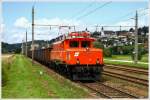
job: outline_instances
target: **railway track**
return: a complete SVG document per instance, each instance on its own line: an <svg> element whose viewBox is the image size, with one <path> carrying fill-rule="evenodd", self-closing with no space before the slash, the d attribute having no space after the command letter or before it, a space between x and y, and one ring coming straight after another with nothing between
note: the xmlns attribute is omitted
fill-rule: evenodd
<svg viewBox="0 0 150 100"><path fill-rule="evenodd" d="M114 72L104 70L103 74L109 76L114 77L128 81L138 84L146 86L148 86L148 80L135 77L123 74L119 74Z"/></svg>
<svg viewBox="0 0 150 100"><path fill-rule="evenodd" d="M139 98L137 96L127 93L117 89L104 84L99 82L89 83L83 83L79 82L79 84L95 92L104 98Z"/></svg>
<svg viewBox="0 0 150 100"><path fill-rule="evenodd" d="M105 64L104 69L114 69L124 71L131 72L135 73L140 74L148 75L148 70L146 70L138 68L132 68L120 66L110 65L106 65Z"/></svg>
<svg viewBox="0 0 150 100"><path fill-rule="evenodd" d="M132 94L130 94L126 92L120 90L112 87L99 82L91 83L86 83L76 82L79 84L89 89L90 90L91 90L100 95L101 97L106 98L141 98L139 97L138 97Z"/></svg>

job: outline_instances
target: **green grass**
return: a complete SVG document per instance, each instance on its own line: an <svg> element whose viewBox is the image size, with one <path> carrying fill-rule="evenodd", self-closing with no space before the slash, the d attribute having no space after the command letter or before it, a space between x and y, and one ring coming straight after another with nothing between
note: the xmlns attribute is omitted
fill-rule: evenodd
<svg viewBox="0 0 150 100"><path fill-rule="evenodd" d="M8 81L5 83L7 84L2 87L2 98L87 98L85 97L89 96L89 91L86 90L71 83L70 81L66 80L57 80L59 79L53 76L55 75L51 75L51 76L47 73L46 72L45 68L44 68L37 64L32 65L31 61L23 56L19 55L16 55L13 62L12 63L9 70L7 70ZM7 65L4 61L2 62L4 66L2 67L4 67ZM39 71L40 73L41 70L43 73L44 74L40 75Z"/></svg>
<svg viewBox="0 0 150 100"><path fill-rule="evenodd" d="M129 66L130 67L134 67L141 68L148 69L148 64L139 64L141 63L135 64L130 62L126 62L114 61L104 60L104 63L107 64L120 65Z"/></svg>
<svg viewBox="0 0 150 100"><path fill-rule="evenodd" d="M132 59L130 55L114 55L111 57L105 57L106 60L104 60L104 63L107 64L121 65L125 65L131 67L136 67L148 69L148 64L143 64L141 63L135 64L132 62L127 62L113 61L109 61L112 60L125 60L132 61ZM141 58L140 62L148 63L148 54L144 54L146 55L143 55L142 60Z"/></svg>
<svg viewBox="0 0 150 100"><path fill-rule="evenodd" d="M111 59L115 60L113 59L118 60L127 60L132 61L131 55L112 55L112 57L104 57L107 59L113 60ZM148 54L144 54L146 55L143 55L142 60L141 58L140 62L148 62Z"/></svg>
<svg viewBox="0 0 150 100"><path fill-rule="evenodd" d="M143 56L141 60L141 62L148 62L148 54L147 54L143 55Z"/></svg>

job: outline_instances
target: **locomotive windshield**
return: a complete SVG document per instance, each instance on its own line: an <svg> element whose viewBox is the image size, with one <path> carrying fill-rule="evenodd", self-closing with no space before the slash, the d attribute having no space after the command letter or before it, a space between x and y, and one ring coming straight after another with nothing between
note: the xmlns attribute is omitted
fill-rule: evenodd
<svg viewBox="0 0 150 100"><path fill-rule="evenodd" d="M70 41L70 47L79 47L79 42L77 41Z"/></svg>
<svg viewBox="0 0 150 100"><path fill-rule="evenodd" d="M86 47L90 47L90 41L82 41L81 43L81 47L86 48Z"/></svg>

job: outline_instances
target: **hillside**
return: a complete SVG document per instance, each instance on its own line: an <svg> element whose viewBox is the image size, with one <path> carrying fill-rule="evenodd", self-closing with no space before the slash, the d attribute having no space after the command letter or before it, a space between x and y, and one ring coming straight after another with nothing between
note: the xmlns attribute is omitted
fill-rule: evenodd
<svg viewBox="0 0 150 100"><path fill-rule="evenodd" d="M22 43L9 44L9 43L2 42L2 53L20 53L21 51ZM34 43L39 45L39 48L44 47L46 47L48 42L49 45L50 41L39 40L35 40L35 42ZM30 40L28 43L27 41L28 49L30 49L31 45L32 42ZM25 46L25 43L24 44Z"/></svg>

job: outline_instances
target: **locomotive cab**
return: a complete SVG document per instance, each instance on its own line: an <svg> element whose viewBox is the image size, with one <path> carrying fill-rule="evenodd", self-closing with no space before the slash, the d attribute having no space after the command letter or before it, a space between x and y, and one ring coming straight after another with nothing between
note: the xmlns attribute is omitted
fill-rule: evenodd
<svg viewBox="0 0 150 100"><path fill-rule="evenodd" d="M69 43L69 47L72 48L91 48L92 46L92 45L91 41L70 41Z"/></svg>
<svg viewBox="0 0 150 100"><path fill-rule="evenodd" d="M103 53L101 49L97 49L93 47L93 43L95 40L94 38L88 37L76 37L74 38L70 38L65 40L65 44L66 46L65 48L69 57L70 58L66 59L66 62L71 65L77 64L84 65L88 65L86 66L99 64L103 65L103 57L102 59Z"/></svg>
<svg viewBox="0 0 150 100"><path fill-rule="evenodd" d="M85 32L83 33L79 33L77 34L73 33L74 35L70 34L71 38L66 39L64 42L64 47L66 51L66 59L65 61L69 67L70 65L74 76L75 81L76 80L80 79L80 81L82 77L84 77L83 80L86 80L86 74L89 81L89 79L91 79L98 80L102 70L103 70L103 53L101 49L98 49L93 47L93 42L96 40L93 38L89 37L89 34ZM85 73L86 71L87 73L87 74Z"/></svg>
<svg viewBox="0 0 150 100"><path fill-rule="evenodd" d="M61 71L62 72L69 72L71 79L76 80L99 80L103 69L103 53L101 49L98 49L93 47L93 42L96 40L93 38L91 38L89 33L87 32L73 32L67 35L68 36L62 36L61 39L60 41L57 41L53 43L51 52L50 57L51 62L56 62L57 64L55 65L59 65L56 69ZM63 37L63 40L62 38Z"/></svg>

